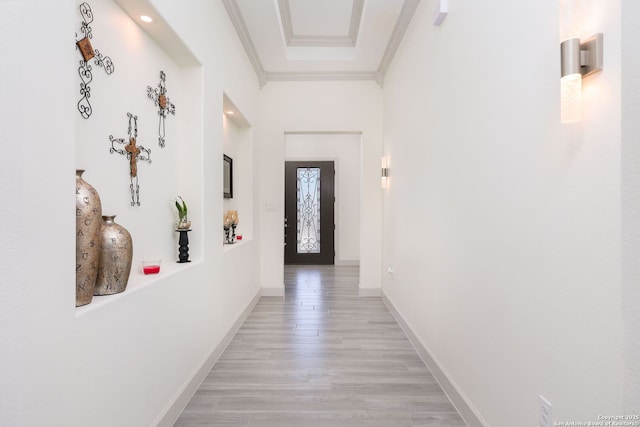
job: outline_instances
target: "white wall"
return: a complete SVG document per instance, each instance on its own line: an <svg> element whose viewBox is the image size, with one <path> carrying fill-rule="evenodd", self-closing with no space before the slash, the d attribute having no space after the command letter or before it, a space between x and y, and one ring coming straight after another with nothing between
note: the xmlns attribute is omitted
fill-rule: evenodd
<svg viewBox="0 0 640 427"><path fill-rule="evenodd" d="M634 0L622 0L622 7L622 168L622 312L625 329L624 341L625 345L624 406L625 413L640 414L640 363L638 357L640 350L640 288L640 234L640 168L640 120L640 57L636 53L636 45L640 35L640 3Z"/></svg>
<svg viewBox="0 0 640 427"><path fill-rule="evenodd" d="M381 233L380 159L382 152L382 90L373 82L328 82L270 82L261 90L259 133L256 150L260 188L260 200L257 207L261 232L260 252L261 272L261 285L265 293L277 294L283 292L283 251L273 249L283 245L284 193L284 141L286 132L362 132L361 186L360 287L364 289L380 289Z"/></svg>
<svg viewBox="0 0 640 427"><path fill-rule="evenodd" d="M395 267L395 275L386 275L382 289L478 417L491 426L537 426L537 398L540 393L552 403L555 421L597 421L598 415L622 413L622 363L620 183L621 58L620 1L592 0L592 21L584 27L584 37L601 30L605 36L604 72L585 80L584 120L578 125L562 126L559 122L558 2L450 2L449 14L440 28L431 25L434 0L421 2L385 80L385 152L390 156L391 186L385 194L385 264Z"/></svg>
<svg viewBox="0 0 640 427"><path fill-rule="evenodd" d="M2 274L0 281L0 335L3 341L3 349L0 353L0 414L10 414L9 416L0 415L0 424L11 423L17 425L24 395L21 384L25 369L23 364L26 328L24 324L23 309L26 304L25 289L28 283L29 270L24 271L28 264L23 252L22 239L29 238L26 219L23 214L23 201L28 197L25 193L29 170L23 170L24 159L28 158L30 149L25 145L29 139L23 123L23 114L26 108L23 90L23 78L35 78L35 73L23 65L22 61L17 61L11 67L3 65L0 69L0 98L13 101L0 103L0 121L3 130L0 134L1 147L15 146L0 157L0 170L2 174L0 181L0 194L4 202L0 206L0 226L5 244L1 250L0 267ZM32 11L19 1L2 1L0 5L0 26L6 34L15 34L15 36L0 38L0 54L2 58L20 58L23 54L23 48L33 42L37 32L22 38L23 19ZM46 245L41 249L36 247L29 257L43 257L53 245ZM72 131L72 127L67 123L60 126L60 132L54 134L60 137L67 131ZM45 53L40 57L45 60L54 60L54 55ZM59 77L63 72L52 70L51 78ZM49 268L53 263L44 258L43 268ZM43 194L44 201L48 202L48 195ZM55 160L65 160L56 155ZM62 85L69 90L70 85ZM38 135L45 137L42 131ZM33 133L38 133L37 127Z"/></svg>
<svg viewBox="0 0 640 427"><path fill-rule="evenodd" d="M335 226L336 254L335 261L336 265L353 265L359 263L360 234L360 188L361 184L360 175L360 150L362 138L360 134L285 134L285 160L326 160L335 162L336 175L335 184Z"/></svg>
<svg viewBox="0 0 640 427"><path fill-rule="evenodd" d="M145 247L137 215L145 216L146 226L165 236L157 244L166 257L174 255L168 231L172 210L153 212L126 209L125 175L116 171L108 183L97 171L101 168L126 168L126 161L106 153L93 159L94 152L77 144L91 144L101 153L110 132L118 137L126 134L126 101L146 103L146 85L156 82L158 61L165 61L136 28L124 23L124 17L102 1L91 2L96 17L112 19L110 30L126 32L133 50L143 47L143 58L152 57L149 74L135 90L122 90L113 100L116 113L111 124L96 111L90 121L99 137L85 141L76 129L79 55L71 44L80 24L76 17L77 1L16 0L0 2L3 35L0 50L11 71L3 67L0 93L13 101L1 103L2 138L9 136L16 149L3 160L1 193L10 206L3 204L2 217L12 244L0 248L3 276L0 283L3 350L1 358L0 425L15 426L55 425L76 426L149 426L160 420L197 370L206 361L259 290L258 280L226 273L246 264L257 265L256 241L244 246L246 258L223 264L223 250L220 240L223 133L221 102L205 102L209 99L221 100L223 91L231 96L248 119L254 119L258 105L258 82L220 2L192 1L189 8L170 0L156 0L152 2L203 65L201 69L181 69L182 79L168 80L170 98L176 95L177 112L191 118L168 117L168 129L175 125L193 126L193 130L173 136L185 145L184 136L197 135L188 147L195 148L192 156L177 155L179 184L153 177L154 171L162 170L167 160L157 147L153 164L140 166L143 205L162 197L158 210L177 192L187 194L194 217L194 262L146 281L105 303L75 309L73 186L75 165L87 162L87 181L95 183L107 202L129 228L140 247ZM100 39L106 31L94 25L95 45L113 58L117 71L107 78L95 67L94 98L99 104L101 84L126 84L139 78L133 73L118 73L129 67L145 69L145 62L118 61L122 48L112 49L108 40ZM191 93L190 79L201 80L201 94ZM182 101L194 98L202 105L188 106ZM17 25L12 18L22 16ZM116 47L118 34L112 36Z"/></svg>

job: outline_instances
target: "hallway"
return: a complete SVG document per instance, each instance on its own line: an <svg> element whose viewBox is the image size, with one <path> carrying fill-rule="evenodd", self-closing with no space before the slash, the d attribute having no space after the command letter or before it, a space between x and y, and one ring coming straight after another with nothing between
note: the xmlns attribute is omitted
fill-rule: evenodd
<svg viewBox="0 0 640 427"><path fill-rule="evenodd" d="M358 266L285 266L285 297L263 297L254 309L206 378L174 426L178 427L197 426L331 426L424 426L461 427L466 426L379 297L365 298L358 296Z"/></svg>

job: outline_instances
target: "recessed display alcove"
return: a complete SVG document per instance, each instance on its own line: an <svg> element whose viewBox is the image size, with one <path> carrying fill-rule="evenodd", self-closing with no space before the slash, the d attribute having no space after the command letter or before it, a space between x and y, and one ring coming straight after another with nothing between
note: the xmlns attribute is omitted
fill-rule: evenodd
<svg viewBox="0 0 640 427"><path fill-rule="evenodd" d="M90 4L93 17L91 24L92 44L110 57L114 64L112 73L107 75L91 61L93 76L90 89L91 116L87 118L78 113L76 120L76 168L85 170L83 177L96 189L102 200L102 215L116 215L116 221L130 232L133 242L133 265L126 290L119 295L95 297L90 304L76 310L79 315L118 300L150 284L161 285L164 279L191 268L203 260L203 168L201 160L203 153L202 119L203 115L202 66L186 45L146 0L91 0ZM175 229L177 219L174 200L180 196L188 204L192 230L189 235L191 264L178 264L178 234ZM131 170L133 163L129 151L117 152L114 148L125 149L112 141L120 139L126 144L134 134L137 148L148 150L149 161L137 161L137 179L132 178ZM142 260L161 259L161 269L158 275L143 275ZM80 26L83 21L78 1L76 39L82 36ZM162 114L161 106L172 104L176 112ZM151 22L140 21L141 14L152 18Z"/></svg>
<svg viewBox="0 0 640 427"><path fill-rule="evenodd" d="M220 197L224 197L223 207L224 212L237 210L240 221L236 230L237 235L241 237L240 241L236 239L234 244L225 244L225 251L251 240L253 236L254 185L253 162L252 131L251 126L240 110L232 101L227 94L223 94L223 120L224 142L223 147L224 153L220 156L221 160L230 165L228 169L223 167L223 173L230 172L230 176L224 177L222 181L223 187L220 191ZM228 184L232 183L231 189Z"/></svg>

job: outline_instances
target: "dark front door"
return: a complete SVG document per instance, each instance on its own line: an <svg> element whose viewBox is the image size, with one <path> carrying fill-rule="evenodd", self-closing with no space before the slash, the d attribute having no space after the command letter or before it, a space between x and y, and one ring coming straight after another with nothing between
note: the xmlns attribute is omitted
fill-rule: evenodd
<svg viewBox="0 0 640 427"><path fill-rule="evenodd" d="M285 264L334 264L335 253L334 248L334 180L335 176L334 161L286 161L285 169Z"/></svg>

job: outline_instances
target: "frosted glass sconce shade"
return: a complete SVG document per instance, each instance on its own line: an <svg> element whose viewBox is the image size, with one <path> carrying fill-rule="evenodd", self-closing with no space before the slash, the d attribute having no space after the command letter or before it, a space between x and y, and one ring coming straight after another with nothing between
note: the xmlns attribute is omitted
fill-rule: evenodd
<svg viewBox="0 0 640 427"><path fill-rule="evenodd" d="M561 43L561 123L572 123L579 122L582 117L582 78L594 73L602 70L603 62L602 58L603 54L603 34L600 33L583 43L577 38L573 38L566 40Z"/></svg>
<svg viewBox="0 0 640 427"><path fill-rule="evenodd" d="M561 77L561 123L575 123L580 121L582 117L582 74L572 74Z"/></svg>

